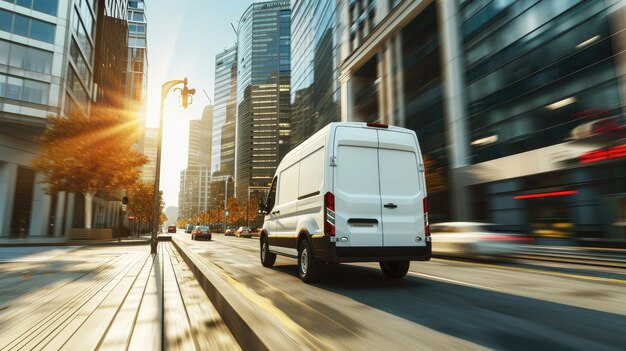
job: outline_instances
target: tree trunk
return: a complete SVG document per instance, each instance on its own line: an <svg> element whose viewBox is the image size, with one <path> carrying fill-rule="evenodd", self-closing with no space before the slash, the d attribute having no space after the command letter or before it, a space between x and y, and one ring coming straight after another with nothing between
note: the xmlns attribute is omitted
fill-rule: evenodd
<svg viewBox="0 0 626 351"><path fill-rule="evenodd" d="M85 228L87 229L91 229L92 227L92 215L93 199L94 193L83 193L85 198Z"/></svg>

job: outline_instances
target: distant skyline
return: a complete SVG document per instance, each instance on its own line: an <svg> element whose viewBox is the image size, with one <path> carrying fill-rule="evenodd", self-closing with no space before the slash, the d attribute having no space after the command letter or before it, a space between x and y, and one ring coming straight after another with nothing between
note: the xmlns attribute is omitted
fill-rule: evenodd
<svg viewBox="0 0 626 351"><path fill-rule="evenodd" d="M164 194L165 206L178 206L178 198L180 170L186 168L188 142L189 120L200 119L203 109L209 102L204 92L213 100L215 64L215 54L235 44L237 39L231 23L237 28L237 22L247 7L256 1L246 0L217 1L213 0L161 0L146 3L148 54L148 90L147 123L148 127L158 127L161 87L166 81L188 78L189 87L197 90L192 103L186 111L179 106L179 92L171 90L165 105L160 187Z"/></svg>

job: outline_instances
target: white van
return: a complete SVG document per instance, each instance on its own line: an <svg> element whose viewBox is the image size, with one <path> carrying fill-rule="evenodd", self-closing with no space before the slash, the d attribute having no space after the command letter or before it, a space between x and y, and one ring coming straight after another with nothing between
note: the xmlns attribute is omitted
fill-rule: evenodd
<svg viewBox="0 0 626 351"><path fill-rule="evenodd" d="M266 214L260 237L260 256L263 266L273 266L277 254L297 258L300 278L307 283L319 279L324 263L357 262L379 262L384 275L389 278L402 278L407 274L410 261L425 261L431 258L431 246L428 222L424 164L415 132L407 129L376 123L341 122L329 124L286 155L277 168L269 193L259 212Z"/></svg>

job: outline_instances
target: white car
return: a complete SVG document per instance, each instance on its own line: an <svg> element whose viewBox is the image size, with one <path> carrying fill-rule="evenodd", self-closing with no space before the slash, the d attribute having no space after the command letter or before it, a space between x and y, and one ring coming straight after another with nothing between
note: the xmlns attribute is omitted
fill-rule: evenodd
<svg viewBox="0 0 626 351"><path fill-rule="evenodd" d="M242 226L243 227L239 227L235 233L235 236L238 237L251 238L252 236L250 228Z"/></svg>
<svg viewBox="0 0 626 351"><path fill-rule="evenodd" d="M272 266L278 254L298 259L298 274L304 282L311 282L319 278L324 263L355 262L379 262L382 271L387 278L401 278L406 275L411 261L425 261L431 258L424 165L415 132L407 129L375 123L342 122L329 124L286 155L276 170L267 199L260 208L265 217L260 236L260 255L263 266Z"/></svg>
<svg viewBox="0 0 626 351"><path fill-rule="evenodd" d="M438 254L461 256L476 257L487 256L491 257L498 256L504 256L517 253L523 249L523 245L532 243L534 239L528 236L509 233L504 233L495 230L495 224L474 222L448 222L444 223L431 224L430 228L432 236L432 241L433 253Z"/></svg>

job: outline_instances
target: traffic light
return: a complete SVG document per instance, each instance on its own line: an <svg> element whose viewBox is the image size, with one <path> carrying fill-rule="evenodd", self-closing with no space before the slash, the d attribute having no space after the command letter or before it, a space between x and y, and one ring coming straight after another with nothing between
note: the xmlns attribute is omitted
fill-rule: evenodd
<svg viewBox="0 0 626 351"><path fill-rule="evenodd" d="M181 92L182 104L183 108L187 108L189 105L193 100L192 96L196 93L196 89L189 89L187 86L187 78L185 78L184 81L184 86ZM189 99L191 96L191 102L190 99Z"/></svg>
<svg viewBox="0 0 626 351"><path fill-rule="evenodd" d="M128 205L129 201L129 200L128 196L124 196L122 200L122 204L124 205Z"/></svg>

